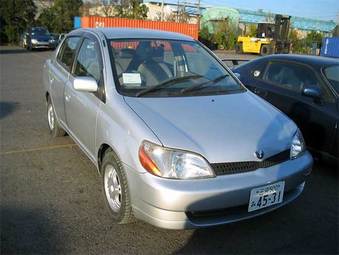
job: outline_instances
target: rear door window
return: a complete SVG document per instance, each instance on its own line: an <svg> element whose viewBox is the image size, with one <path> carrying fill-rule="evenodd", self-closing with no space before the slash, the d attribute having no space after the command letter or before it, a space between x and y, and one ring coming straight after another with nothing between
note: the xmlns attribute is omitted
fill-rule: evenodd
<svg viewBox="0 0 339 255"><path fill-rule="evenodd" d="M68 71L72 70L71 69L78 44L80 40L80 37L69 37L64 40L63 44L60 49L57 58L58 62Z"/></svg>

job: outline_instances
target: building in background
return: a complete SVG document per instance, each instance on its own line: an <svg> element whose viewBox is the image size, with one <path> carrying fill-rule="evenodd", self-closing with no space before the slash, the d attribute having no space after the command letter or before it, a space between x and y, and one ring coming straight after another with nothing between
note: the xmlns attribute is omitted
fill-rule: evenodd
<svg viewBox="0 0 339 255"><path fill-rule="evenodd" d="M225 20L229 20L236 25L235 19L238 19L239 29L240 34L244 35L249 31L251 26L256 25L260 23L274 23L275 13L271 13L262 11L263 10L254 11L239 9L212 7L213 8L208 8L203 12L201 20L202 21L201 25L204 26L205 24L221 22ZM332 33L336 26L336 23L333 21L326 21L306 18L291 16L291 29L296 30L300 38L304 38L308 32L314 31L322 33L325 37L332 36ZM209 24L208 27L212 27ZM213 30L209 31L213 33Z"/></svg>
<svg viewBox="0 0 339 255"><path fill-rule="evenodd" d="M274 23L275 13L265 12L262 10L255 11L224 7L213 7L205 5L200 5L200 1L196 0L180 0L176 3L167 3L164 1L158 0L140 0L140 3L145 4L148 8L148 15L147 19L155 21L168 21L181 22L195 24L200 21L201 27L207 27L210 32L213 33L217 24L227 21L233 26L237 27L238 31L241 35L247 34L252 29L250 28L260 23ZM299 17L291 16L291 29L295 30L300 38L304 38L310 31L320 32L324 37L328 37L332 36L337 24L335 21L328 21ZM113 6L121 3L122 0L100 0L95 2L97 4L89 9L89 15L108 16L114 16L114 10Z"/></svg>
<svg viewBox="0 0 339 255"><path fill-rule="evenodd" d="M190 2L179 0L176 4L172 3L167 3L160 1L144 1L144 3L148 8L148 19L153 20L164 21L185 22L192 24L197 24L199 19L199 10L198 6L196 2ZM201 8L201 11L205 9L206 8Z"/></svg>

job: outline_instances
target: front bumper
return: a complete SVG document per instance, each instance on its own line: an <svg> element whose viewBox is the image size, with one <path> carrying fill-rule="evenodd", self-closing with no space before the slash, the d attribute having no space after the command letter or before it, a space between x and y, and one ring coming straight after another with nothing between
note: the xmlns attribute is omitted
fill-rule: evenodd
<svg viewBox="0 0 339 255"><path fill-rule="evenodd" d="M205 227L219 225L233 222L253 217L276 209L290 202L300 195L303 190L306 178L310 174L313 161L310 154L307 152L300 157L294 160L290 160L272 167L259 169L255 171L243 173L220 176L213 178L193 180L172 180L160 178L147 173L139 173L125 165L130 189L134 216L158 227L173 229L181 229ZM284 199L282 203L249 213L247 210L251 189L280 181L285 181Z"/></svg>
<svg viewBox="0 0 339 255"><path fill-rule="evenodd" d="M46 48L50 49L48 48L53 48L53 45L48 42L41 42L37 41L39 42L34 44L32 42L31 46L32 44L32 48L36 49L41 48Z"/></svg>

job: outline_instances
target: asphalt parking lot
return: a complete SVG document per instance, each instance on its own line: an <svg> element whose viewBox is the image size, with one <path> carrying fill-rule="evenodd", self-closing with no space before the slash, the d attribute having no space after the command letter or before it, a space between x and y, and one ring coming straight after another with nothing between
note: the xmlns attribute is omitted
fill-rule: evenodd
<svg viewBox="0 0 339 255"><path fill-rule="evenodd" d="M52 52L48 51L28 52L19 48L1 47L0 52L0 82L1 86L0 105L1 145L0 151L1 177L1 254L153 254L339 254L338 242L339 236L339 195L338 170L333 167L317 163L302 195L291 204L272 213L249 220L214 228L194 230L177 231L160 229L141 222L128 225L115 225L110 219L101 194L101 179L93 165L68 136L54 139L49 136L45 111L44 93L41 78L42 64Z"/></svg>

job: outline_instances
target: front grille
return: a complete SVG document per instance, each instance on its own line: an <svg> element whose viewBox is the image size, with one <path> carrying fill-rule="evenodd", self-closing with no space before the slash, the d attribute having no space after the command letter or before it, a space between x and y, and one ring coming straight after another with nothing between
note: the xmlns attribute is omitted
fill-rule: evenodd
<svg viewBox="0 0 339 255"><path fill-rule="evenodd" d="M212 167L216 175L223 175L239 173L245 172L254 171L260 168L265 168L270 167L288 160L290 159L290 151L289 149L284 151L270 157L262 161L251 161L237 162L215 163L211 164Z"/></svg>

